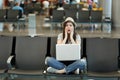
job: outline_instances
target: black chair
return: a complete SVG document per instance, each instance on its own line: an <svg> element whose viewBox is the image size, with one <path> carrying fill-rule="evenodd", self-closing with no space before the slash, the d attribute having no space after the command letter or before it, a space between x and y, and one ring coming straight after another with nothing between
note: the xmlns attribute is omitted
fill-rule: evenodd
<svg viewBox="0 0 120 80"><path fill-rule="evenodd" d="M118 49L118 39L107 39L93 38L89 38L91 39L86 39L86 51L87 55L88 67L88 71L97 72L113 72L118 70L118 52L119 54Z"/></svg>
<svg viewBox="0 0 120 80"><path fill-rule="evenodd" d="M78 11L78 23L89 23L90 21L89 11L79 10Z"/></svg>
<svg viewBox="0 0 120 80"><path fill-rule="evenodd" d="M34 8L34 10L38 12L39 13L40 13L42 8L41 9L41 4L35 4L33 8Z"/></svg>
<svg viewBox="0 0 120 80"><path fill-rule="evenodd" d="M70 4L63 4L63 7L66 11L66 9L70 9Z"/></svg>
<svg viewBox="0 0 120 80"><path fill-rule="evenodd" d="M65 18L70 17L72 17L76 22L77 20L77 10L75 9L66 9L65 12Z"/></svg>
<svg viewBox="0 0 120 80"><path fill-rule="evenodd" d="M54 22L60 22L64 21L64 10L53 10L52 15L51 21Z"/></svg>
<svg viewBox="0 0 120 80"><path fill-rule="evenodd" d="M78 4L71 4L69 8L70 9L78 10Z"/></svg>
<svg viewBox="0 0 120 80"><path fill-rule="evenodd" d="M33 13L34 12L34 8L32 3L28 3L30 4L25 5L25 10L24 10L26 15L30 14L28 13Z"/></svg>
<svg viewBox="0 0 120 80"><path fill-rule="evenodd" d="M45 70L45 63L44 63L46 51L47 51L47 37L40 37L34 36L36 37L22 36L18 36L20 37L16 37L16 43L15 52L15 56L12 58L10 59L9 57L8 66L11 68L8 71L9 76L10 74L10 78L16 78L16 74L17 76L17 78L22 77L27 77L30 76L28 77L38 76L36 77L40 76L40 77L44 75L42 75L44 68ZM15 63L14 65L10 64L15 57ZM14 68L16 69L13 69Z"/></svg>
<svg viewBox="0 0 120 80"><path fill-rule="evenodd" d="M9 22L17 22L19 19L19 10L15 10L9 9L7 11L7 17L6 21Z"/></svg>
<svg viewBox="0 0 120 80"><path fill-rule="evenodd" d="M5 22L6 18L6 9L0 9L0 22Z"/></svg>
<svg viewBox="0 0 120 80"><path fill-rule="evenodd" d="M78 9L78 10L82 10L83 7L84 9L84 5L83 4L79 4Z"/></svg>
<svg viewBox="0 0 120 80"><path fill-rule="evenodd" d="M102 21L102 11L94 11L92 10L90 15L91 17L91 22L94 23L96 22L101 23Z"/></svg>
<svg viewBox="0 0 120 80"><path fill-rule="evenodd" d="M7 60L11 53L12 47L12 42L13 38L8 36L0 36L0 78L2 78L6 77L6 73L8 69L7 62Z"/></svg>

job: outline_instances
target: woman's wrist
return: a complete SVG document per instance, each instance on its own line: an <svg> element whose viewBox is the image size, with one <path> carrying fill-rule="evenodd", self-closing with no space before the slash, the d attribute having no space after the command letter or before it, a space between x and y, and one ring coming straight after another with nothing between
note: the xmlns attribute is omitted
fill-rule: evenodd
<svg viewBox="0 0 120 80"><path fill-rule="evenodd" d="M65 44L67 39L66 37L65 37L62 43Z"/></svg>

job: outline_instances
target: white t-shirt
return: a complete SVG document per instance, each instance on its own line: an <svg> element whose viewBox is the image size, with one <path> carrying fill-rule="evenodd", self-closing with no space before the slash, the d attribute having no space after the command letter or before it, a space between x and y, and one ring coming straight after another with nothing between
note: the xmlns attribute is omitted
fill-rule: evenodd
<svg viewBox="0 0 120 80"><path fill-rule="evenodd" d="M49 8L49 2L47 1L43 1L43 7L45 8Z"/></svg>
<svg viewBox="0 0 120 80"><path fill-rule="evenodd" d="M57 38L57 40L63 40L63 33L60 33ZM79 34L76 35L76 40L81 42L81 38ZM68 42L68 44L71 44L71 42Z"/></svg>

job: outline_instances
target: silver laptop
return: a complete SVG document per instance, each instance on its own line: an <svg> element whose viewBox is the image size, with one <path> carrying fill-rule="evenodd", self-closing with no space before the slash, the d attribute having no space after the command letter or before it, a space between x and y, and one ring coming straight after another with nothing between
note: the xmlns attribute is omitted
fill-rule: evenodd
<svg viewBox="0 0 120 80"><path fill-rule="evenodd" d="M80 49L80 45L78 44L56 44L56 59L62 61L76 60L80 59L81 58Z"/></svg>

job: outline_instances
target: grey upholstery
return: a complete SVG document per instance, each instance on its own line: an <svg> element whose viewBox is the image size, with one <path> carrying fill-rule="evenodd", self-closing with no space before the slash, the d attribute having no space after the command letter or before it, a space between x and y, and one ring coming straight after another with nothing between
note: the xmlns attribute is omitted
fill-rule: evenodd
<svg viewBox="0 0 120 80"><path fill-rule="evenodd" d="M65 18L70 17L72 17L76 22L77 20L77 10L75 9L66 9L65 12Z"/></svg>
<svg viewBox="0 0 120 80"><path fill-rule="evenodd" d="M63 7L65 10L70 8L70 4L64 4Z"/></svg>
<svg viewBox="0 0 120 80"><path fill-rule="evenodd" d="M65 10L69 9L73 9L77 10L78 9L78 5L76 4L64 4L63 7Z"/></svg>
<svg viewBox="0 0 120 80"><path fill-rule="evenodd" d="M44 64L45 56L45 55L47 51L47 37L36 37L22 36L18 36L20 37L16 37L16 44L15 59L16 63L15 65L15 69L13 70L8 70L8 73L12 75L16 74L17 76L17 74L21 75L19 74L26 75L40 75L45 68L45 62Z"/></svg>
<svg viewBox="0 0 120 80"><path fill-rule="evenodd" d="M81 23L86 23L90 22L90 20L89 11L78 10L78 22Z"/></svg>
<svg viewBox="0 0 120 80"><path fill-rule="evenodd" d="M64 10L53 10L52 15L52 22L62 22L64 19Z"/></svg>
<svg viewBox="0 0 120 80"><path fill-rule="evenodd" d="M4 22L6 18L6 9L0 9L0 22Z"/></svg>
<svg viewBox="0 0 120 80"><path fill-rule="evenodd" d="M102 11L91 11L91 22L102 22L102 13L103 15Z"/></svg>
<svg viewBox="0 0 120 80"><path fill-rule="evenodd" d="M18 21L19 15L19 10L15 10L9 9L7 12L7 20L5 21L10 22L14 22Z"/></svg>
<svg viewBox="0 0 120 80"><path fill-rule="evenodd" d="M90 38L89 40L89 37L86 41L86 51L87 55L88 67L88 71L99 72L104 72L117 71L118 69L118 40L116 39L106 39L94 38Z"/></svg>
<svg viewBox="0 0 120 80"><path fill-rule="evenodd" d="M0 73L4 73L6 69L7 70L8 69L7 64L7 60L10 55L12 48L12 39L14 38L7 36L0 36Z"/></svg>
<svg viewBox="0 0 120 80"><path fill-rule="evenodd" d="M70 9L78 10L78 4L71 4L69 8Z"/></svg>
<svg viewBox="0 0 120 80"><path fill-rule="evenodd" d="M57 37L51 37L51 43L50 50L51 56L56 57L56 49Z"/></svg>
<svg viewBox="0 0 120 80"><path fill-rule="evenodd" d="M41 4L35 4L34 6L34 10L39 12L40 14L40 12L42 8L41 9Z"/></svg>

